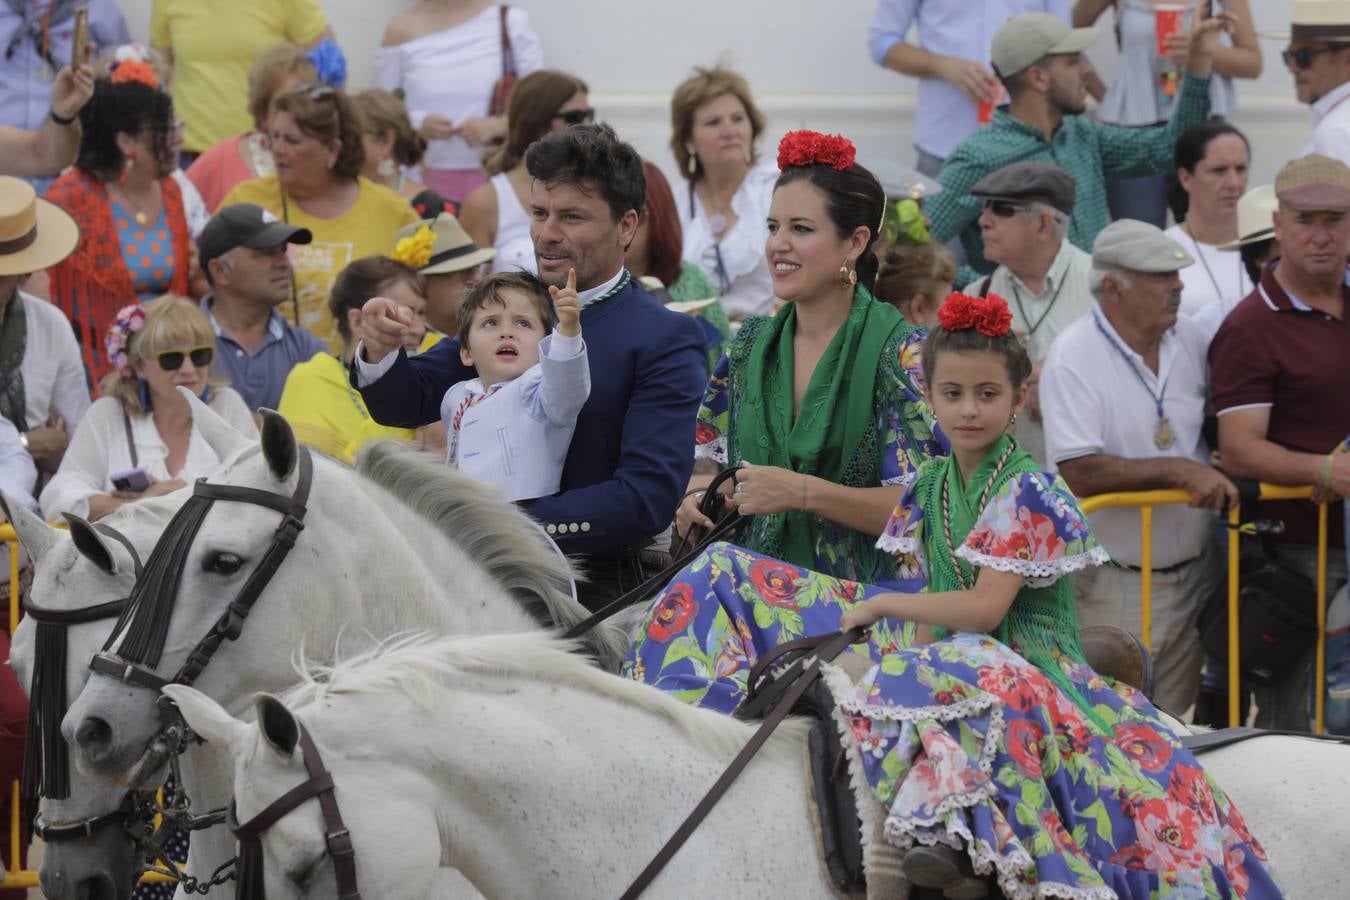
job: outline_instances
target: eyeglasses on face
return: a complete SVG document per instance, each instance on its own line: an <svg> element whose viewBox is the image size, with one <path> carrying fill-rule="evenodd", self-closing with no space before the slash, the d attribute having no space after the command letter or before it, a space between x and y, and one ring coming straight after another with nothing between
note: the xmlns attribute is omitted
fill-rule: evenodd
<svg viewBox="0 0 1350 900"><path fill-rule="evenodd" d="M1004 200L991 200L985 200L985 209L993 213L993 215L999 218L1010 218L1019 213L1027 212L1027 207Z"/></svg>
<svg viewBox="0 0 1350 900"><path fill-rule="evenodd" d="M1313 60L1319 55L1336 51L1350 45L1324 44L1319 46L1308 46L1295 48L1287 48L1281 52L1281 57L1286 67L1305 70L1311 67Z"/></svg>
<svg viewBox="0 0 1350 900"><path fill-rule="evenodd" d="M161 369L167 372L174 372L181 368L185 359L190 359L194 367L203 368L209 365L213 361L214 351L214 346L201 346L187 350L169 350L158 353L156 357Z"/></svg>
<svg viewBox="0 0 1350 900"><path fill-rule="evenodd" d="M593 108L586 108L584 109L578 109L562 111L555 114L554 118L563 120L566 125L570 126L593 123L597 111Z"/></svg>

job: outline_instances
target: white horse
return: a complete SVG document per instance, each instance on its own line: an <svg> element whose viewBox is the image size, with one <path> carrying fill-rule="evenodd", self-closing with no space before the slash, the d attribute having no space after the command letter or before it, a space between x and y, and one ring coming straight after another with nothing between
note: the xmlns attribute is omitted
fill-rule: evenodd
<svg viewBox="0 0 1350 900"><path fill-rule="evenodd" d="M72 520L70 532L51 528L39 518L6 497L6 509L35 568L28 601L46 610L65 611L82 610L128 597L134 581L135 563L129 550L116 541L106 539L80 519ZM139 865L141 852L125 828L115 823L76 840L47 843L39 874L44 895L53 898L85 898L89 900L127 900L134 886L133 876ZM58 827L92 821L118 809L127 790L95 784L71 767L69 774L69 796L63 799L41 798L40 811L45 824ZM163 527L187 496L183 493L122 506L103 521L127 537L142 561L148 556ZM110 634L115 617L64 627L65 671L50 673L65 680L67 698L77 696L88 678L88 661ZM37 623L27 615L15 631L9 660L24 691L29 691L35 664Z"/></svg>
<svg viewBox="0 0 1350 900"><path fill-rule="evenodd" d="M283 689L297 682L292 660L301 645L331 652L340 644L356 649L404 631L430 631L437 634L534 630L544 623L566 627L587 615L571 594L571 570L528 518L487 489L436 463L389 445L370 449L355 472L330 460L315 458L308 513L295 549L265 590L237 641L224 643L196 684L225 705L242 711L255 691ZM278 513L259 507L220 500L208 514L189 552L159 671L171 675L235 595L277 528ZM161 726L156 694L95 674L72 705L63 728L80 771L96 780L125 787L152 782L163 766L147 747ZM294 490L299 449L287 424L274 414L265 418L261 448L238 435L203 405L194 404L195 423L226 462L211 483L243 485L286 496ZM228 761L220 747L195 747L183 757L183 785L199 813L229 802ZM194 834L188 870L202 876L233 855L233 838L222 828ZM589 648L605 664L616 667L627 637L613 627L596 631Z"/></svg>
<svg viewBox="0 0 1350 900"><path fill-rule="evenodd" d="M755 730L720 713L690 707L651 687L602 672L570 651L571 645L542 634L404 641L385 651L336 665L297 688L286 698L306 724L337 786L336 797L355 844L357 873L363 895L398 900L430 897L429 878L442 866L456 866L486 898L618 898ZM816 851L803 780L804 726L790 721L780 729L646 895L653 898L713 897L764 898L832 896ZM233 753L236 815L244 823L306 777L296 745L297 728L285 705L268 696L258 700L256 723L244 724L195 690L167 687L194 730ZM263 835L267 900L337 897L317 803L306 803Z"/></svg>
<svg viewBox="0 0 1350 900"><path fill-rule="evenodd" d="M243 723L192 688L166 688L195 731L232 752L237 819L244 823L308 777L296 745L299 718L309 731L336 785L335 795L354 845L357 873L363 891L394 900L428 897L427 882L443 866L456 866L485 897L617 897L659 849L754 731L754 726L684 705L653 688L603 673L574 656L565 642L539 634L411 640L315 671L281 701L261 696L255 722ZM830 897L807 808L803 724L788 720L649 890L646 896ZM1227 789L1266 848L1290 897L1327 898L1343 895L1350 794L1350 748L1312 739L1271 736L1205 753L1202 763ZM335 897L335 873L325 846L318 802L297 807L261 836L268 900Z"/></svg>

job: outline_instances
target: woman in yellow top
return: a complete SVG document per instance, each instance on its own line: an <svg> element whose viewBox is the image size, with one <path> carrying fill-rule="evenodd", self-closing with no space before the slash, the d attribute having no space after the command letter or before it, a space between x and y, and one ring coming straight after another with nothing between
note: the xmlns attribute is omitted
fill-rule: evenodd
<svg viewBox="0 0 1350 900"><path fill-rule="evenodd" d="M371 417L359 393L350 384L347 371L356 350L362 305L373 296L388 297L414 313L406 347L409 353L423 351L439 339L425 330L426 295L422 277L403 263L380 255L359 260L344 269L334 283L328 305L342 339L341 356L320 353L293 368L288 376L279 405L279 412L288 419L299 441L333 457L350 463L361 448L370 441L388 438L417 442L428 449L444 449L444 436L438 422L418 430L391 428L377 424Z"/></svg>
<svg viewBox="0 0 1350 900"><path fill-rule="evenodd" d="M269 126L276 173L239 184L225 199L222 205L246 202L257 204L286 222L309 229L313 235L312 243L292 250L295 291L291 302L281 306L288 318L328 342L331 351L338 352L344 344L336 322L329 311L328 297L337 275L353 261L385 252L394 233L419 219L412 207L397 193L360 176L365 160L360 117L344 92L328 87L302 83L279 97Z"/></svg>

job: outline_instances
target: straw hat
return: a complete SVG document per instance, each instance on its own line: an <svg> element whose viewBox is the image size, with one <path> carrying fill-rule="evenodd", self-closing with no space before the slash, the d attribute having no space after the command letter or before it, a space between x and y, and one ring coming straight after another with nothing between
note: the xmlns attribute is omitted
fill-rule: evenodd
<svg viewBox="0 0 1350 900"><path fill-rule="evenodd" d="M1262 32L1260 36L1273 39L1333 42L1350 42L1350 0L1292 0L1291 30L1287 32Z"/></svg>
<svg viewBox="0 0 1350 900"><path fill-rule="evenodd" d="M9 176L0 176L0 276L26 275L59 263L74 251L79 242L80 232L73 218L56 205L37 197L34 188L24 180Z"/></svg>
<svg viewBox="0 0 1350 900"><path fill-rule="evenodd" d="M416 248L409 249L410 243L416 244L419 233L428 234L421 229L427 228L432 239L429 248L429 254L424 252L413 267L422 275L448 274L472 268L487 262L494 258L497 252L495 248L479 248L453 214L442 213L433 219L425 219L403 228L397 233L394 258L412 264L411 260L403 258L410 253L416 254Z"/></svg>
<svg viewBox="0 0 1350 900"><path fill-rule="evenodd" d="M1273 185L1262 185L1250 190L1240 198L1237 209L1238 229L1239 235L1236 241L1219 246L1218 250L1227 251L1237 250L1246 245L1269 239L1274 237L1273 216L1278 208L1278 200Z"/></svg>

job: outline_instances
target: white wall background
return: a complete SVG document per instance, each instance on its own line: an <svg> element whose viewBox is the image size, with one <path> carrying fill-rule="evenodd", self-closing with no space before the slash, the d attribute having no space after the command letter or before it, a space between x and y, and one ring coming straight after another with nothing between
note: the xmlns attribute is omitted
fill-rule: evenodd
<svg viewBox="0 0 1350 900"><path fill-rule="evenodd" d="M547 64L576 73L590 84L600 116L663 168L674 168L669 152L669 93L694 66L724 58L745 74L770 121L761 153L770 154L783 131L804 126L843 133L857 142L862 159L912 162L913 82L872 64L866 48L866 31L876 0L516 0L528 12L545 45ZM1239 108L1233 119L1250 137L1254 150L1252 184L1269 182L1282 163L1299 152L1309 133L1307 110L1294 101L1292 80L1277 56L1284 42L1262 40L1266 69L1259 80L1239 84ZM413 0L321 0L348 56L351 88L363 87L387 20ZM1259 31L1287 31L1292 0L1251 0ZM1116 64L1109 15L1102 18L1103 35L1090 55L1107 78ZM133 34L143 41L148 31L150 0L121 0Z"/></svg>

